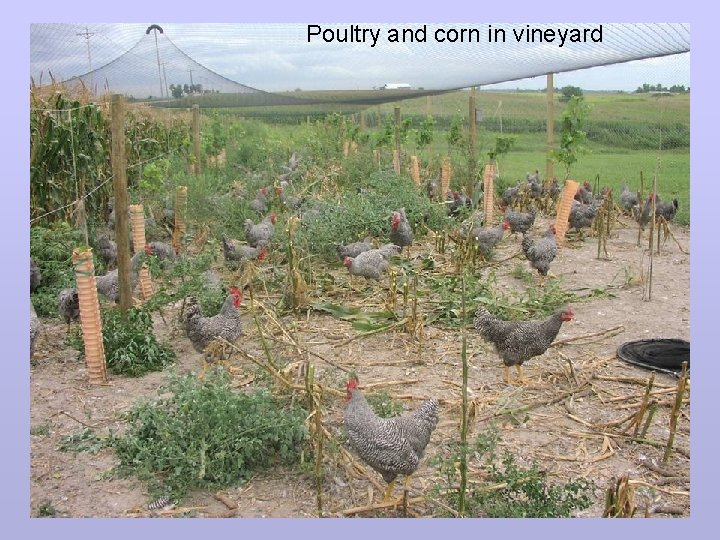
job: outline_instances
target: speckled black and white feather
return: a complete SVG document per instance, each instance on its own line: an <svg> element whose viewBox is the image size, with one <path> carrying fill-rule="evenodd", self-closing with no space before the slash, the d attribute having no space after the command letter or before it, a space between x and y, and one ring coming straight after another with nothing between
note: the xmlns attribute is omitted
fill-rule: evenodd
<svg viewBox="0 0 720 540"><path fill-rule="evenodd" d="M260 253L261 248L238 243L238 242L230 239L225 235L223 235L222 240L223 251L225 262L231 267L242 267L247 261L256 259Z"/></svg>
<svg viewBox="0 0 720 540"><path fill-rule="evenodd" d="M498 319L481 306L476 312L474 320L474 326L484 340L493 343L505 366L521 365L530 358L543 354L557 336L563 322L562 315L564 310L559 310L544 321L505 321Z"/></svg>
<svg viewBox="0 0 720 540"><path fill-rule="evenodd" d="M238 339L242 332L240 313L234 304L235 295L229 294L226 299L218 314L211 317L204 317L196 298L190 297L185 307L184 324L186 333L196 351L203 352L209 343L218 338L222 338L232 343Z"/></svg>
<svg viewBox="0 0 720 540"><path fill-rule="evenodd" d="M568 219L570 227L577 230L591 226L594 219L601 204L601 201L593 199L589 205L583 204L575 200L572 204Z"/></svg>
<svg viewBox="0 0 720 540"><path fill-rule="evenodd" d="M96 285L97 291L108 299L114 302L119 302L120 293L118 269L117 268L101 276L96 276ZM139 277L139 270L142 263L142 253L137 253L130 259L131 292L135 289L137 285Z"/></svg>
<svg viewBox="0 0 720 540"><path fill-rule="evenodd" d="M631 211L635 207L639 205L638 197L636 193L631 192L626 184L622 184L622 189L620 195L620 203L622 208L627 211Z"/></svg>
<svg viewBox="0 0 720 540"><path fill-rule="evenodd" d="M512 233L516 233L518 232L523 234L529 231L532 227L535 221L537 213L537 209L532 208L530 212L518 212L506 209L504 216L508 222Z"/></svg>
<svg viewBox="0 0 720 540"><path fill-rule="evenodd" d="M64 288L59 291L58 296L58 312L61 318L68 324L69 324L80 319L79 299L77 288Z"/></svg>
<svg viewBox="0 0 720 540"><path fill-rule="evenodd" d="M389 263L382 250L376 249L372 249L361 253L356 257L349 257L350 264L347 266L350 274L364 277L368 279L380 280L388 267Z"/></svg>
<svg viewBox="0 0 720 540"><path fill-rule="evenodd" d="M352 258L357 257L361 253L373 249L370 237L366 237L362 242L353 242L346 245L337 245L336 248L338 255L342 261L346 256Z"/></svg>
<svg viewBox="0 0 720 540"><path fill-rule="evenodd" d="M471 232L471 236L476 243L480 252L484 258L488 258L494 249L504 237L505 229L503 223L500 223L493 227L486 228L480 227L475 227Z"/></svg>
<svg viewBox="0 0 720 540"><path fill-rule="evenodd" d="M164 242L158 241L153 241L149 243L151 253L150 254L156 257L160 260L167 260L174 261L177 257L175 250L171 245Z"/></svg>
<svg viewBox="0 0 720 540"><path fill-rule="evenodd" d="M272 215L268 215L259 224L254 224L251 220L247 219L245 220L244 225L248 244L252 247L256 247L268 245L273 238L274 230L274 226L272 222Z"/></svg>
<svg viewBox="0 0 720 540"><path fill-rule="evenodd" d="M414 234L411 226L406 216L405 209L401 208L395 212L398 214L398 220L397 225L393 224L391 227L390 236L390 241L394 244L403 247L412 245L414 238Z"/></svg>
<svg viewBox="0 0 720 540"><path fill-rule="evenodd" d="M531 239L527 233L524 234L521 245L524 253L530 263L531 267L538 271L541 276L547 276L551 264L557 254L557 245L553 229L550 227L542 238L535 240Z"/></svg>
<svg viewBox="0 0 720 540"><path fill-rule="evenodd" d="M409 475L416 471L424 454L425 449L438 422L439 404L434 398L423 402L415 412L398 417L386 418L378 417L371 408L360 390L354 388L349 390L351 398L344 412L344 423L350 444L361 459L380 474L386 482L391 482L399 475Z"/></svg>

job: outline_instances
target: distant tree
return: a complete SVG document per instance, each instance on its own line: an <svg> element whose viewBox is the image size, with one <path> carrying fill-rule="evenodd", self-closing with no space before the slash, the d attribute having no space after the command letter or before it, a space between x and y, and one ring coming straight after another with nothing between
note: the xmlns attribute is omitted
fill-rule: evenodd
<svg viewBox="0 0 720 540"><path fill-rule="evenodd" d="M172 96L177 99L178 98L182 97L183 93L183 88L179 85L170 84L170 91Z"/></svg>
<svg viewBox="0 0 720 540"><path fill-rule="evenodd" d="M583 90L579 87L569 85L560 89L561 94L560 101L567 102L574 96L581 97L583 96Z"/></svg>

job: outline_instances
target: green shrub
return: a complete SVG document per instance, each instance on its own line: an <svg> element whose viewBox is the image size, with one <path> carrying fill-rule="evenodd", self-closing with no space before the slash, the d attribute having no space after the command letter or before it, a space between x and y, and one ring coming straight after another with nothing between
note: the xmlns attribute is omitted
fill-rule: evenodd
<svg viewBox="0 0 720 540"><path fill-rule="evenodd" d="M229 486L247 478L255 471L281 464L293 464L299 459L301 444L307 436L305 425L306 412L296 407L282 407L270 393L260 390L251 393L236 393L231 389L229 376L222 369L210 370L203 382L190 375L174 375L167 387L160 389L161 395L171 392L171 396L137 403L126 415L129 425L127 432L113 442L120 464L120 471L135 474L142 480L147 482L152 496L164 495L180 498L193 488Z"/></svg>
<svg viewBox="0 0 720 540"><path fill-rule="evenodd" d="M103 343L108 369L115 374L136 377L152 371L161 370L175 360L175 352L168 347L158 343L152 331L152 320L149 312L141 308L132 308L128 310L126 319L122 317L122 312L118 309L112 309L102 312Z"/></svg>
<svg viewBox="0 0 720 540"><path fill-rule="evenodd" d="M589 508L591 502L589 496L594 484L584 478L572 479L564 483L551 484L535 462L528 468L518 466L514 455L507 451L500 458L496 453L499 436L497 427L493 425L479 435L468 453L476 465L485 468L486 474L482 482L474 483L468 490L466 498L466 515L474 517L570 517L573 511ZM459 485L459 472L456 465L460 460L462 448L458 442L452 442L447 445L443 453L435 457L432 462L444 479L445 483L439 482L434 489L436 496L446 498L449 505L457 507L459 500L459 490L446 488Z"/></svg>
<svg viewBox="0 0 720 540"><path fill-rule="evenodd" d="M30 255L40 269L42 280L38 289L31 295L31 300L39 317L54 317L58 316L57 307L57 295L60 289L75 286L75 280L72 259L72 253L75 248L83 244L82 234L68 223L59 221L52 224L47 228L38 226L31 227L30 234Z"/></svg>

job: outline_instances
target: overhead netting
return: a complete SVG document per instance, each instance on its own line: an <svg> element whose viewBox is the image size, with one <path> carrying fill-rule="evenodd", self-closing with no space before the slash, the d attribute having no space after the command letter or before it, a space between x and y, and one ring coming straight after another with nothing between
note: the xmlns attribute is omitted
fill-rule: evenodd
<svg viewBox="0 0 720 540"><path fill-rule="evenodd" d="M31 24L31 78L39 86L52 80L81 85L96 92L113 92L136 98L171 102L199 96L224 95L222 106L234 106L309 102L346 101L368 104L543 75L682 53L690 51L690 25L677 23L609 24L382 24L364 23L358 24L182 24L163 25L115 24ZM304 96L301 90L332 90L336 91ZM341 90L356 91L342 95Z"/></svg>

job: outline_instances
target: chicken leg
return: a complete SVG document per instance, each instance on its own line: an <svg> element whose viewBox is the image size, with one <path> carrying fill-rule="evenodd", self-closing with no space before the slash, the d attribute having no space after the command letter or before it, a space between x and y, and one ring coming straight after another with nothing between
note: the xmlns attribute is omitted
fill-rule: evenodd
<svg viewBox="0 0 720 540"><path fill-rule="evenodd" d="M521 385L527 384L527 380L523 378L523 374L522 365L518 364L515 365L518 374L518 378L516 382Z"/></svg>
<svg viewBox="0 0 720 540"><path fill-rule="evenodd" d="M393 480L389 482L384 494L383 502L389 502L392 496L392 494L394 487L395 480Z"/></svg>

